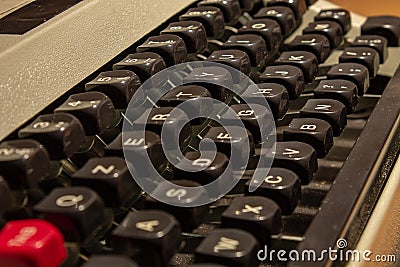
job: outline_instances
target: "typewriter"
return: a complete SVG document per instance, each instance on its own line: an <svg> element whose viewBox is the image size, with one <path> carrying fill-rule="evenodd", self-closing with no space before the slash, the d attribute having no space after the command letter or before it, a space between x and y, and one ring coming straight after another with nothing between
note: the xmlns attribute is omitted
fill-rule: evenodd
<svg viewBox="0 0 400 267"><path fill-rule="evenodd" d="M6 1L0 5L0 86L1 90L0 149L0 266L8 267L201 266L253 267L258 266L394 266L399 252L399 180L400 164L396 163L399 150L400 18L392 16L363 17L325 0L231 0L117 1L83 0L37 1ZM164 148L172 144L161 137L166 126L179 147L179 159L167 157ZM224 189L224 183L214 183L227 173L228 180L236 182L222 193L210 198L207 183ZM210 141L214 154L204 154L201 145L203 139ZM238 168L230 166L236 157L247 162ZM266 168L260 168L258 163L266 158ZM267 139L260 128L266 122ZM131 112L132 102L140 108ZM138 124L143 131L130 130ZM213 113L221 122L208 118ZM153 176L147 174L148 169L156 170ZM262 173L261 179L254 178L256 173ZM258 100L268 105L256 105Z"/></svg>

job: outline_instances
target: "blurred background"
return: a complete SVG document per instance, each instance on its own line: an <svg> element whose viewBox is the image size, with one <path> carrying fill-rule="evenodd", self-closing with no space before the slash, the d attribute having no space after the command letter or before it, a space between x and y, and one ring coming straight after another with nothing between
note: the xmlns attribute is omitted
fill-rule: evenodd
<svg viewBox="0 0 400 267"><path fill-rule="evenodd" d="M374 15L395 15L400 16L400 0L329 0L341 6L345 9L348 9L361 15L367 16Z"/></svg>

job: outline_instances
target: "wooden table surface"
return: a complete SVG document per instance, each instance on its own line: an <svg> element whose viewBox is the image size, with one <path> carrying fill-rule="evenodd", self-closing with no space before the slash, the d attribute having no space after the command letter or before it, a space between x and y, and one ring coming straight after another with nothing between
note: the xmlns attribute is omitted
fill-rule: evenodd
<svg viewBox="0 0 400 267"><path fill-rule="evenodd" d="M395 15L400 16L400 0L329 0L343 7L361 15L367 16L374 15Z"/></svg>

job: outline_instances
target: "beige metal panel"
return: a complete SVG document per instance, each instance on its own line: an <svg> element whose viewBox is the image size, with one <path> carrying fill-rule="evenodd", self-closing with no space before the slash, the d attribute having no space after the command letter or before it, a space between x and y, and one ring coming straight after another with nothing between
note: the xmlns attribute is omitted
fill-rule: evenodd
<svg viewBox="0 0 400 267"><path fill-rule="evenodd" d="M0 140L6 136L43 109L73 86L92 73L153 29L195 1L193 0L84 0L61 14L23 35L0 35Z"/></svg>

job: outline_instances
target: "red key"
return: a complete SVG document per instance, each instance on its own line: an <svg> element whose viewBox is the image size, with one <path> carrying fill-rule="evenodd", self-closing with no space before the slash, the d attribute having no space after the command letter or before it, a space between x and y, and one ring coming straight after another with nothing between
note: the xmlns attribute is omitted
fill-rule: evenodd
<svg viewBox="0 0 400 267"><path fill-rule="evenodd" d="M63 262L67 255L64 245L64 240L62 235L56 227L46 221L37 219L33 219L29 220L9 221L0 232L0 266L27 267L57 267Z"/></svg>

